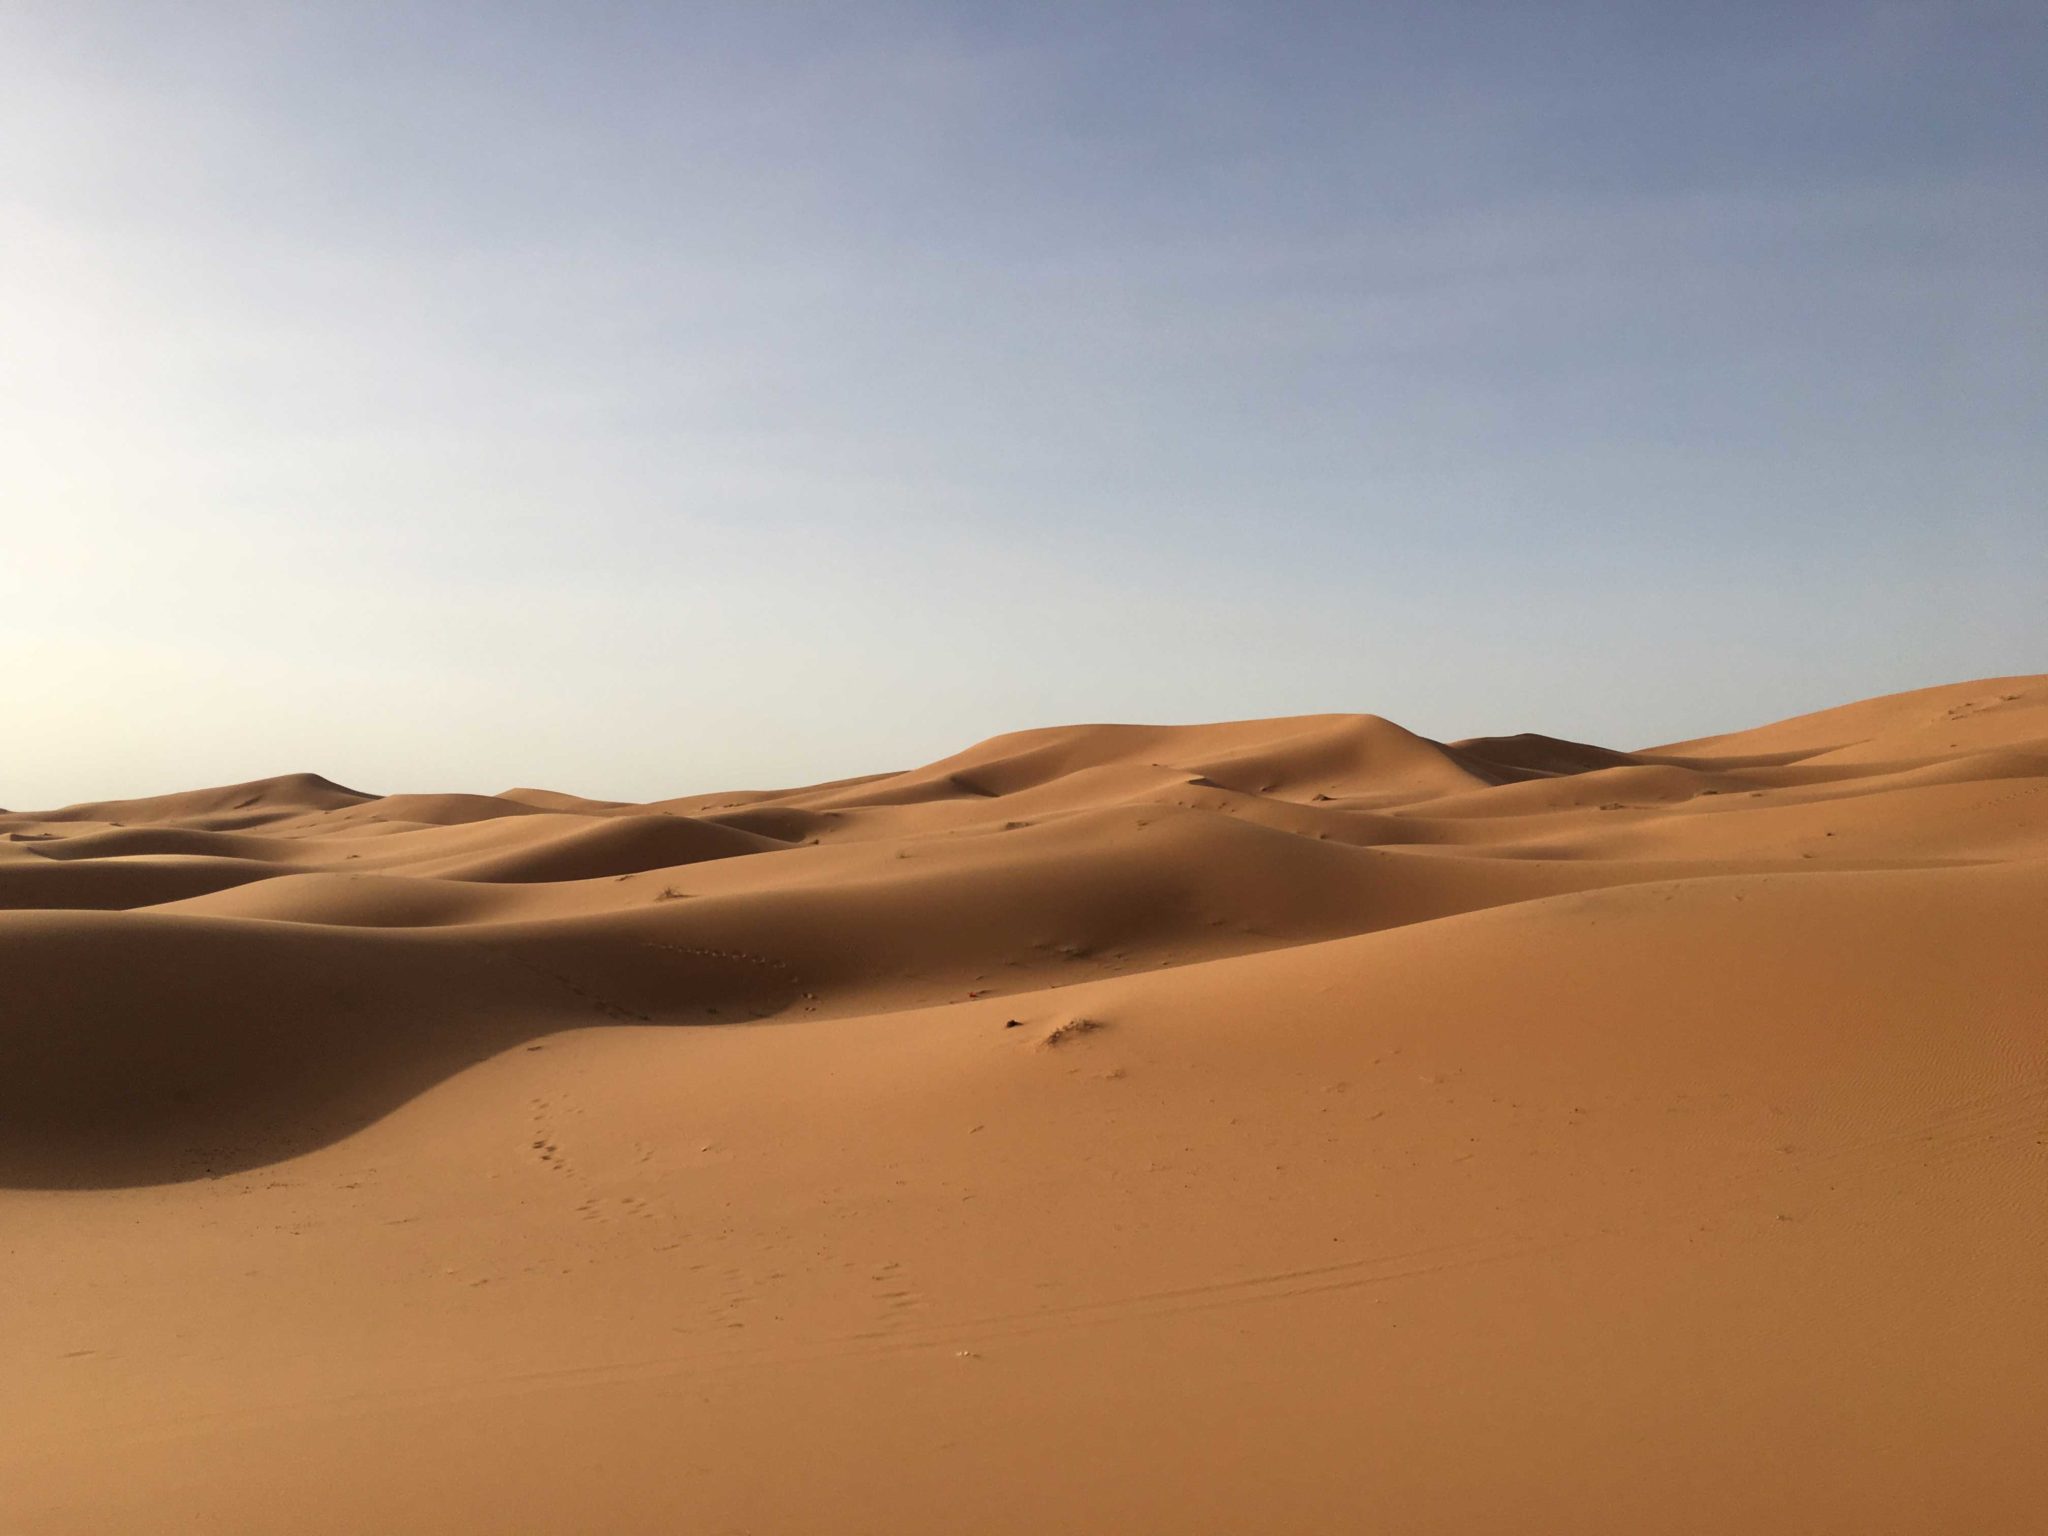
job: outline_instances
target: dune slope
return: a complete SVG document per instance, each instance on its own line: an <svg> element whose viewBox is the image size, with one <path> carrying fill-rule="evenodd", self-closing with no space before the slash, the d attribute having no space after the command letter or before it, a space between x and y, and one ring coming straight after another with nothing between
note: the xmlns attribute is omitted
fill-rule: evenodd
<svg viewBox="0 0 2048 1536"><path fill-rule="evenodd" d="M372 797L307 773L180 795L0 815L0 1194L15 1318L0 1375L9 1530L1202 1531L2035 1532L2048 1483L2031 1446L2048 1403L2048 678L2019 676L1892 696L1742 732L1628 753L1529 733L1436 743L1372 716L1023 731L905 774L633 805L548 792Z"/></svg>

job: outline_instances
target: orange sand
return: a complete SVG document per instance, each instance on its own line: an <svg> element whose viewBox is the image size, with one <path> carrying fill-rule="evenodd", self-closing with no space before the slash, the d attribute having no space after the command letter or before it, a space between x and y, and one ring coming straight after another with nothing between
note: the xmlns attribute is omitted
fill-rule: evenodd
<svg viewBox="0 0 2048 1536"><path fill-rule="evenodd" d="M0 1376L0 1532L778 1532L2039 1533L2048 1522L2048 677L1904 693L1729 736L1627 754L1530 735L1438 744L1371 716L1021 732L919 770L794 791L624 805L538 791L372 798L310 775L0 819L0 1221L9 1298Z"/></svg>

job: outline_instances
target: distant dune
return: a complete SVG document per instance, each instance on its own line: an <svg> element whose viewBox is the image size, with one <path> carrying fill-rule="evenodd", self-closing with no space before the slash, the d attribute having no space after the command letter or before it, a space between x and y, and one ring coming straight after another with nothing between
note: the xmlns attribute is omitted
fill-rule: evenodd
<svg viewBox="0 0 2048 1536"><path fill-rule="evenodd" d="M1628 752L1527 733L1438 743L1371 715L1021 731L902 774L632 805L543 791L373 796L311 774L0 818L0 1210L10 1290L0 1528L8 1532L1391 1532L2038 1533L2048 1495L2037 1444L2048 1400L2048 677L2008 677L1896 695L1737 733Z"/></svg>

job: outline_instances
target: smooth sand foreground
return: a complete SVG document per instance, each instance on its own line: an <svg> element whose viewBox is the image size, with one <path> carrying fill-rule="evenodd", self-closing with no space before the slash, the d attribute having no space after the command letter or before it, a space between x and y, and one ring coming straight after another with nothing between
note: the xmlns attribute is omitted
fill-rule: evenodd
<svg viewBox="0 0 2048 1536"><path fill-rule="evenodd" d="M7 1288L0 1379L0 1532L789 1532L2040 1533L2048 1521L2048 677L1900 694L1729 736L1627 754L1531 735L1438 744L1371 716L1022 732L919 770L795 791L619 805L542 792L369 797L310 775L0 819L0 1238Z"/></svg>

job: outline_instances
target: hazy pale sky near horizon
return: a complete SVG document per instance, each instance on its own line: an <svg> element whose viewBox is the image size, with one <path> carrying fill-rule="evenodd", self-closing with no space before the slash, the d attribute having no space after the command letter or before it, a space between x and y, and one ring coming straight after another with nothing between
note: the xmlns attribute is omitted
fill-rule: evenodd
<svg viewBox="0 0 2048 1536"><path fill-rule="evenodd" d="M521 782L629 799L907 767L1001 730L1087 719L1182 720L1363 709L1440 737L1534 729L1634 747L1910 687L2048 665L2048 9L2036 4L1717 5L158 4L0 2L1 804L21 808L312 769L370 790L497 789Z"/></svg>

